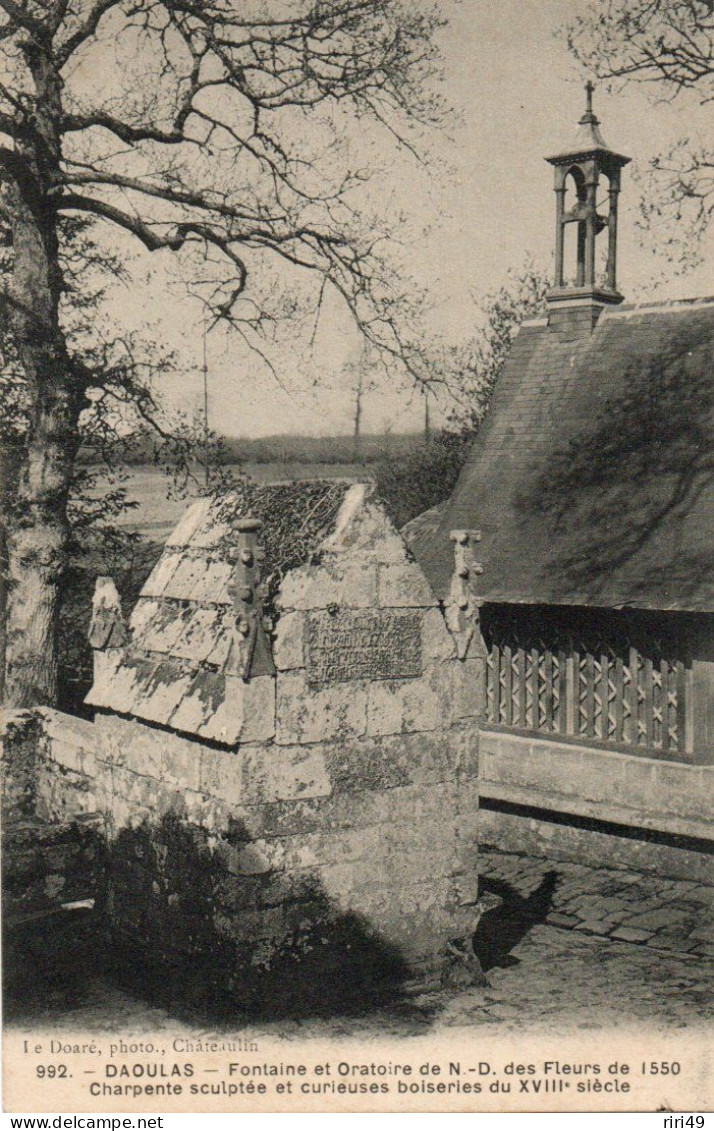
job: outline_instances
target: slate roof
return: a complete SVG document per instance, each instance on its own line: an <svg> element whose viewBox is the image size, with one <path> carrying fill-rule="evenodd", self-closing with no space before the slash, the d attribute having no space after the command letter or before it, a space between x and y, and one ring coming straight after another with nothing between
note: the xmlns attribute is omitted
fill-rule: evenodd
<svg viewBox="0 0 714 1131"><path fill-rule="evenodd" d="M648 306L627 306L605 310L591 335L548 327L546 319L524 324L516 338L486 418L438 526L417 539L411 547L440 596L447 593L454 561L449 531L462 528L482 531L478 554L485 570L478 580L478 594L490 602L574 605L703 611L714 611L714 299Z"/></svg>
<svg viewBox="0 0 714 1131"><path fill-rule="evenodd" d="M96 681L85 701L91 706L126 714L192 734L230 744L238 740L224 709L226 677L222 670L235 637L236 616L229 587L234 568L228 554L237 542L232 528L237 517L256 517L264 523L257 540L266 554L262 569L263 609L269 614L283 574L307 561L325 536L332 530L338 510L351 484L346 481L312 481L264 486L248 484L219 498L205 498L193 504L171 534L160 558L143 587L130 619L127 650L104 655L115 658L115 665Z"/></svg>
<svg viewBox="0 0 714 1131"><path fill-rule="evenodd" d="M545 158L550 164L561 164L565 159L591 154L598 154L618 165L628 164L631 159L614 151L606 142L599 127L599 120L593 115L586 114L579 122L577 130L566 145L560 147L556 153Z"/></svg>

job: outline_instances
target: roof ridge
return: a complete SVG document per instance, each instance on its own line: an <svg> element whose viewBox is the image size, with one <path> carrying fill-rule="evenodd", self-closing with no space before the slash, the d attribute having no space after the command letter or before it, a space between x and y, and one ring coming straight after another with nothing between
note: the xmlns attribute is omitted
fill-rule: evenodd
<svg viewBox="0 0 714 1131"><path fill-rule="evenodd" d="M714 295L688 298L665 300L659 302L647 301L640 303L629 303L614 307L609 307L604 310L602 317L607 318L627 317L651 312L672 313L695 310L714 306Z"/></svg>

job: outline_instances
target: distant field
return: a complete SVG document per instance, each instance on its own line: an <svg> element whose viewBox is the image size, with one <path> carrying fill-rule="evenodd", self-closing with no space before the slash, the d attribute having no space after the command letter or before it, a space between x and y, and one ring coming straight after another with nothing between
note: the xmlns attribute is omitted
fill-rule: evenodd
<svg viewBox="0 0 714 1131"><path fill-rule="evenodd" d="M355 461L355 441L353 436L329 436L277 435L255 438L222 437L221 442L225 460L246 466L280 464L317 465L353 465ZM362 434L359 444L359 464L370 464L388 454L394 458L407 455L423 443L423 435L419 433L399 433L395 434ZM133 448L124 455L124 460L138 469L151 466L155 451L155 442L151 436L133 439ZM92 452L84 451L79 455L92 463Z"/></svg>
<svg viewBox="0 0 714 1131"><path fill-rule="evenodd" d="M156 541L160 541L166 538L195 497L200 493L197 489L190 495L178 499L168 497L171 490L171 480L161 470L151 466L137 466L129 469L125 487L130 500L136 502L137 506L127 510L120 520L121 525L139 532ZM242 464L240 469L261 484L309 478L333 478L363 480L370 475L369 464L338 464L286 462L274 463Z"/></svg>

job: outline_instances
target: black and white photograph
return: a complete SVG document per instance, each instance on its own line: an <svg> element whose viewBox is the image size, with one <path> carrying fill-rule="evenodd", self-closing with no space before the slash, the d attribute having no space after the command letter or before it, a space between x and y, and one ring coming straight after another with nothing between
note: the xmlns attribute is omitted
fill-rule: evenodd
<svg viewBox="0 0 714 1131"><path fill-rule="evenodd" d="M7 1113L656 1113L662 1129L683 1127L675 1113L713 1110L714 1084L714 3L705 0L0 0L0 671L2 802L2 1104Z"/></svg>

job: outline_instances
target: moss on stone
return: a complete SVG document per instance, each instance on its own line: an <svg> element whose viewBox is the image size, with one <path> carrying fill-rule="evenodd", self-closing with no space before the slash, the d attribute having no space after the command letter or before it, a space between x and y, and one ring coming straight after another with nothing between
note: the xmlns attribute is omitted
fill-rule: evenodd
<svg viewBox="0 0 714 1131"><path fill-rule="evenodd" d="M275 617L275 600L283 577L292 569L317 560L320 544L333 529L338 512L352 483L348 481L306 480L287 483L259 485L247 480L222 500L216 515L216 520L231 523L240 517L254 517L262 522L259 541L265 555L262 572L263 580L261 586L264 610L268 616Z"/></svg>

